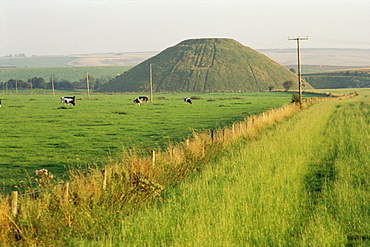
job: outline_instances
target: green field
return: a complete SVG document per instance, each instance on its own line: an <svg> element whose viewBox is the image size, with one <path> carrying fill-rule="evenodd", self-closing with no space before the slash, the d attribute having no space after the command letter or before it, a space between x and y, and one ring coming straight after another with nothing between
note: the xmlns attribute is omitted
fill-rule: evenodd
<svg viewBox="0 0 370 247"><path fill-rule="evenodd" d="M105 167L102 177L102 168L72 169L72 182L56 185L52 177L41 184L41 192L31 191L18 197L19 207L16 216L9 196L0 195L0 243L6 246L370 246L370 207L368 201L370 195L369 164L370 118L369 89L361 89L358 96L318 102L301 106L292 104L254 116L217 131L196 133L188 140L161 151L158 148L155 162L149 154L142 158L135 151L123 153L119 159L110 161ZM249 100L241 105L254 105L253 96L261 105L265 96L270 100L275 96L289 99L286 93L257 93L253 94L212 94L212 98L207 99L211 94L196 95L204 99L194 100L194 105L183 105L180 95L161 95L155 104L136 106L136 112L156 112L156 106L177 107L170 115L175 118L182 109L193 109L192 113L198 112L202 105L215 104L201 113L205 115L216 108L229 107L240 104L240 100Z"/></svg>
<svg viewBox="0 0 370 247"><path fill-rule="evenodd" d="M67 80L71 82L78 81L86 77L86 71L90 73L88 75L96 79L103 78L101 77L113 78L131 68L133 66L91 66L87 67L81 66L76 66L74 67L39 67L21 68L17 67L13 68L0 68L0 82L5 82L11 79L17 80L21 80L26 81L31 78L38 77L44 78L46 82L50 82L52 76L54 76L54 80L58 81L63 80Z"/></svg>
<svg viewBox="0 0 370 247"><path fill-rule="evenodd" d="M100 165L117 156L124 148L141 147L145 150L164 146L169 142L177 142L182 140L194 130L213 129L227 125L235 121L241 120L246 116L259 113L271 108L275 108L291 102L291 93L277 92L269 93L208 94L185 95L181 94L171 94L155 95L153 104L144 103L139 106L132 103L132 99L138 95L123 94L103 95L93 95L89 101L85 95L76 95L76 106L63 106L60 101L60 97L68 95L59 93L54 97L49 94L39 94L27 95L15 94L2 96L2 108L0 108L0 141L1 157L0 162L1 184L6 187L10 184L17 184L26 177L27 173L32 174L36 169L47 168L61 179L68 167L85 167L89 164L95 164ZM184 105L182 100L183 96L196 96L201 99L193 100L193 105Z"/></svg>

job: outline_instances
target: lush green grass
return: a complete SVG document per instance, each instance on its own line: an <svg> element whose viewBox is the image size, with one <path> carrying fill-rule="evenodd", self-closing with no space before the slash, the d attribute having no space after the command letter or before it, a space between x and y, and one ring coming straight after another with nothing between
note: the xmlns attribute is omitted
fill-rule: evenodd
<svg viewBox="0 0 370 247"><path fill-rule="evenodd" d="M16 68L0 68L0 82L5 82L11 79L17 80L21 80L26 81L31 78L38 77L44 78L46 82L50 82L53 75L55 80L59 81L63 79L71 82L78 81L86 77L86 71L88 71L90 76L94 78L99 78L106 77L113 78L127 70L133 66L91 66L87 67L81 66L74 67L48 67Z"/></svg>
<svg viewBox="0 0 370 247"><path fill-rule="evenodd" d="M225 155L177 186L166 190L156 205L148 207L129 217L124 217L118 225L111 224L104 235L98 234L81 239L75 239L73 243L82 246L268 246L369 246L370 242L370 173L370 148L370 110L369 91L362 90L363 95L349 100L324 102L313 106L263 132L253 139L245 138L228 149Z"/></svg>
<svg viewBox="0 0 370 247"><path fill-rule="evenodd" d="M45 94L23 95L3 95L0 111L0 144L1 154L0 165L1 181L2 185L16 184L25 177L27 172L31 174L37 169L46 168L61 178L68 167L86 166L88 164L95 164L100 165L117 156L123 148L142 147L146 149L162 147L169 142L177 142L182 140L194 130L213 129L230 124L235 121L241 120L246 116L257 113L289 103L291 98L291 93L279 92L268 93L210 94L184 95L180 94L171 94L155 95L153 104L143 103L139 106L132 103L132 99L139 95L93 95L89 101L85 95L76 95L76 106L63 106L60 101L60 96L73 96L59 93L55 97ZM197 96L202 99L193 100L193 105L184 105L182 100L183 96Z"/></svg>

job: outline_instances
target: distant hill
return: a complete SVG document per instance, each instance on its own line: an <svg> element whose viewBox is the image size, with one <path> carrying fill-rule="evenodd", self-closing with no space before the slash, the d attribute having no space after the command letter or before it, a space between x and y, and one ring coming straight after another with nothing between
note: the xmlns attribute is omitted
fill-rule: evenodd
<svg viewBox="0 0 370 247"><path fill-rule="evenodd" d="M146 60L117 77L113 79L98 90L102 92L149 92L149 64L153 64L153 89L157 92L224 92L247 91L267 91L270 86L276 89L283 89L282 84L286 81L296 81L296 75L264 55L231 39L212 38L214 39L196 39L186 40L161 52L157 55ZM307 84L307 89L312 87Z"/></svg>
<svg viewBox="0 0 370 247"><path fill-rule="evenodd" d="M315 88L319 89L346 88L370 88L370 67L363 68L358 68L348 69L350 68L327 72L315 73L311 73L303 74L303 77Z"/></svg>
<svg viewBox="0 0 370 247"><path fill-rule="evenodd" d="M131 66L136 65L145 60L149 57L153 56L159 52L122 52L120 53L85 54L73 55L37 56L27 57L0 57L0 68L19 67L68 67L75 66L73 67L84 66Z"/></svg>
<svg viewBox="0 0 370 247"><path fill-rule="evenodd" d="M346 49L340 48L301 48L301 59L302 65L339 66L346 66L363 67L370 66L370 49L358 49L350 48ZM282 65L297 65L297 49L262 49L258 51L272 59Z"/></svg>
<svg viewBox="0 0 370 247"><path fill-rule="evenodd" d="M127 65L129 66L136 65L153 56L159 53L158 51L148 51L144 52L129 52L107 53L65 55L21 57L0 57L0 67L52 67L75 66L116 66ZM320 70L332 66L339 66L366 67L370 66L370 49L341 49L319 48L314 49L308 48L301 48L302 64L303 71L306 66L315 65L320 66ZM296 49L259 49L257 51L265 55L271 59L286 67L290 67L295 68L297 61L297 53Z"/></svg>

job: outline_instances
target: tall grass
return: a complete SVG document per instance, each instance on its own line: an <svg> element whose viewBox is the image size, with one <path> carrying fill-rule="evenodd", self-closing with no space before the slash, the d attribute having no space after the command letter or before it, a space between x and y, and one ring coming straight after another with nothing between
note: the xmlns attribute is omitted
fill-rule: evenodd
<svg viewBox="0 0 370 247"><path fill-rule="evenodd" d="M97 236L97 240L91 241L83 240L78 243L84 246L237 246L368 246L370 242L370 208L368 201L370 194L369 168L370 164L369 149L369 100L362 98L339 102L335 101L315 105L284 122L280 123L257 135L251 140L246 137L225 150L227 154L188 178L182 183L165 191L162 200L154 206L148 207L123 220L105 236Z"/></svg>
<svg viewBox="0 0 370 247"><path fill-rule="evenodd" d="M21 245L59 246L78 245L169 245L173 246L186 245L290 245L310 243L311 232L316 229L309 227L317 211L320 207L319 200L326 190L326 181L319 176L320 194L311 188L309 181L314 180L315 174L314 165L308 165L316 157L327 158L327 147L332 147L322 137L323 133L330 133L327 121L333 109L342 109L336 107L335 102L329 102L311 107L288 121L274 126L268 131L260 135L259 130L299 111L300 105L292 105L256 116L252 116L228 128L216 130L212 134L207 131L195 133L182 143L170 145L167 150L157 151L155 157L147 157L132 149L123 154L119 161L113 160L103 171L108 180L103 183L101 169L92 167L87 170L72 170L70 175L72 179L65 197L66 186L57 186L40 194L30 193L19 198L20 208L18 215L14 217L9 215L9 206L1 210L0 237L4 246ZM368 238L363 232L355 231L347 240L354 241ZM10 198L3 198L0 203L5 206ZM244 139L230 147L227 143L231 144L241 137ZM322 221L334 224L326 217L322 217ZM362 111L368 110L368 104L363 104ZM177 183L183 178L187 179L186 183ZM368 180L363 183L368 187Z"/></svg>

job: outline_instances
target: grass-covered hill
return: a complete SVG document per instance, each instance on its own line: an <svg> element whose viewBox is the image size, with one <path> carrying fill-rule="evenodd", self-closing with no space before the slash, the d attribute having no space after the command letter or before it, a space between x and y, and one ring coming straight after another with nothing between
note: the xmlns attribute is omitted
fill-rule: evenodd
<svg viewBox="0 0 370 247"><path fill-rule="evenodd" d="M210 38L208 39L196 39L186 40L172 47L168 48L157 55L148 59L112 80L99 89L99 91L106 92L140 92L149 90L149 64L152 64L153 72L153 90L157 92L220 92L255 91L267 91L270 86L276 89L282 89L284 82L290 80L296 82L296 75L264 55L232 39L216 38Z"/></svg>
<svg viewBox="0 0 370 247"><path fill-rule="evenodd" d="M359 68L345 69L333 71L324 72L320 73L312 73L304 74L304 78L315 88L320 89L328 88L326 89L341 88L370 88L370 67L366 67L364 68Z"/></svg>

